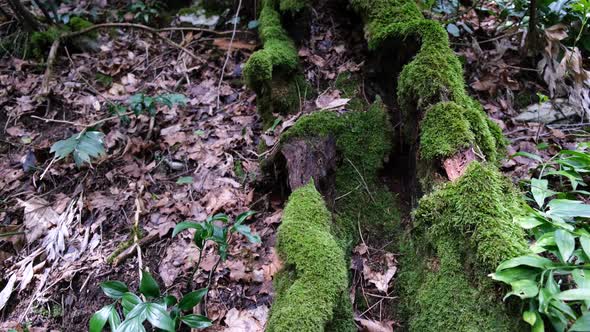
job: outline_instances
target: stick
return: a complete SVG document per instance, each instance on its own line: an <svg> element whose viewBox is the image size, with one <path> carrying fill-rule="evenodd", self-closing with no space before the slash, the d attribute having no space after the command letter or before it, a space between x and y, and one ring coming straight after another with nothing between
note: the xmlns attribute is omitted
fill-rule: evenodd
<svg viewBox="0 0 590 332"><path fill-rule="evenodd" d="M234 19L233 29L225 60L221 70L220 78L218 86L217 101L217 110L219 110L220 106L220 100L221 88L227 64L231 55L231 51L233 43L235 36L237 24L239 17L239 13L241 8L242 0L239 0Z"/></svg>

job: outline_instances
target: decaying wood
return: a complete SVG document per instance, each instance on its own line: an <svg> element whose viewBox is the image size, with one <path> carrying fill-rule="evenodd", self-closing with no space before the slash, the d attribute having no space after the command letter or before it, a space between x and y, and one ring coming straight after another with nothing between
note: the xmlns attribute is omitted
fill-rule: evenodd
<svg viewBox="0 0 590 332"><path fill-rule="evenodd" d="M460 177L464 174L467 167L472 161L476 160L476 155L472 147L468 149L464 150L443 161L443 167L446 173L449 180L453 181Z"/></svg>
<svg viewBox="0 0 590 332"><path fill-rule="evenodd" d="M336 143L333 137L329 136L325 138L296 139L287 143L282 146L281 153L286 161L288 173L288 180L291 191L307 184L313 179L317 189L327 198L333 196L334 186L334 172L337 165L338 157L336 149Z"/></svg>

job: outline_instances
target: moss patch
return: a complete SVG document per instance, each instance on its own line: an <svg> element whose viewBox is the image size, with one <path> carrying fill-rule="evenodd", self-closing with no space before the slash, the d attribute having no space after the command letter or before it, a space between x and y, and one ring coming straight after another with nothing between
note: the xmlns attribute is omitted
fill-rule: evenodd
<svg viewBox="0 0 590 332"><path fill-rule="evenodd" d="M419 208L415 212L414 228L400 247L402 253L401 270L398 281L398 287L402 303L402 310L411 331L437 331L448 330L451 326L453 331L517 331L518 318L506 309L499 300L487 275L494 270L501 261L527 253L528 249L522 229L513 222L513 217L521 213L524 202L510 183L493 166L474 162L468 168L465 174L455 182L446 184L421 199Z"/></svg>
<svg viewBox="0 0 590 332"><path fill-rule="evenodd" d="M34 57L40 59L44 57L54 41L62 35L68 33L82 30L92 26L92 23L79 17L72 17L68 23L68 24L57 26L51 26L45 31L35 32L31 33L29 46ZM98 35L96 31L87 34L80 37L95 39Z"/></svg>
<svg viewBox="0 0 590 332"><path fill-rule="evenodd" d="M300 99L307 94L309 89L302 75L298 73L298 56L296 47L281 24L281 18L274 1L264 0L259 18L259 34L264 46L253 54L246 63L243 71L247 85L256 92L258 99L258 110L264 122L264 127L269 127L273 121L273 113L286 114L298 110L300 105Z"/></svg>
<svg viewBox="0 0 590 332"><path fill-rule="evenodd" d="M278 251L285 264L286 268L279 276L276 283L277 292L268 324L267 331L324 331L327 322L332 321L335 316L334 311L339 308L342 296L347 294L348 283L347 276L347 264L344 253L330 232L331 216L321 196L315 188L313 182L294 191L291 195L283 214L282 223L278 231Z"/></svg>
<svg viewBox="0 0 590 332"><path fill-rule="evenodd" d="M439 103L429 108L426 112L425 116L420 125L420 138L421 146L420 157L429 160L437 158L442 158L451 156L457 151L470 147L475 141L474 135L470 130L469 121L464 117L462 108L458 104L451 102L446 103Z"/></svg>

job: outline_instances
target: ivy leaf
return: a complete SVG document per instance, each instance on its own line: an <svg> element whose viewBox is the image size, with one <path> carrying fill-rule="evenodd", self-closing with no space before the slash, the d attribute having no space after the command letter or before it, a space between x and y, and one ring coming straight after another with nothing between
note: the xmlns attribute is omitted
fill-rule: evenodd
<svg viewBox="0 0 590 332"><path fill-rule="evenodd" d="M150 273L144 270L143 272L142 270L142 276L139 289L142 294L148 297L155 298L159 297L160 295L160 289L157 283Z"/></svg>
<svg viewBox="0 0 590 332"><path fill-rule="evenodd" d="M571 256L575 248L575 239L573 235L567 231L560 229L555 232L555 241L558 247L560 253L564 262L567 262Z"/></svg>
<svg viewBox="0 0 590 332"><path fill-rule="evenodd" d="M182 310L186 311L190 310L201 301L203 297L207 294L208 290L207 288L203 288L189 293L184 296L180 301L178 307Z"/></svg>
<svg viewBox="0 0 590 332"><path fill-rule="evenodd" d="M63 159L72 153L75 163L79 167L86 162L90 163L90 159L104 155L105 152L103 140L104 134L97 131L85 131L74 135L67 139L59 141L53 144L50 150L59 159Z"/></svg>
<svg viewBox="0 0 590 332"><path fill-rule="evenodd" d="M104 293L109 297L113 299L120 299L127 291L128 293L128 288L123 282L117 281L107 281L101 283L100 286Z"/></svg>
<svg viewBox="0 0 590 332"><path fill-rule="evenodd" d="M212 325L211 321L206 317L198 315L192 314L188 315L185 315L180 318L182 322L189 326L189 327L199 329L206 328Z"/></svg>
<svg viewBox="0 0 590 332"><path fill-rule="evenodd" d="M92 315L89 324L89 332L101 332L106 324L107 320L108 320L112 310L114 310L114 305L112 304L104 307Z"/></svg>
<svg viewBox="0 0 590 332"><path fill-rule="evenodd" d="M185 95L181 94L173 93L169 94L164 94L157 97L157 100L170 108L175 104L182 105L182 106L186 105L187 101Z"/></svg>

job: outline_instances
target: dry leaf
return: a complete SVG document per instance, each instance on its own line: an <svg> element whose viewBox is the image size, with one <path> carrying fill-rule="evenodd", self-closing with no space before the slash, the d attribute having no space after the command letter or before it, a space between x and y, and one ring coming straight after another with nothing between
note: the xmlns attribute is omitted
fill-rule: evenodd
<svg viewBox="0 0 590 332"><path fill-rule="evenodd" d="M392 332L393 330L393 321L380 321L382 322L377 321L357 318L354 319L359 323L360 327L359 331L366 332Z"/></svg>
<svg viewBox="0 0 590 332"><path fill-rule="evenodd" d="M363 272L365 280L369 282L374 284L379 291L386 293L389 287L389 283L397 271L397 267L395 264L395 260L393 254L387 253L385 256L386 264L386 268L385 272L374 271L366 264L364 265Z"/></svg>
<svg viewBox="0 0 590 332"><path fill-rule="evenodd" d="M15 281L16 281L16 274L13 273L9 279L6 285L2 291L0 293L0 311L5 306L12 293Z"/></svg>
<svg viewBox="0 0 590 332"><path fill-rule="evenodd" d="M225 318L225 322L228 327L223 331L228 332L243 332L247 331L249 332L264 331L264 327L268 318L269 308L263 305L251 310L238 311L235 307L228 311Z"/></svg>
<svg viewBox="0 0 590 332"><path fill-rule="evenodd" d="M49 228L57 224L59 216L51 207L49 203L43 199L34 197L26 201L19 200L20 205L24 207L24 223L26 230L25 234L27 241L29 244L46 234Z"/></svg>

